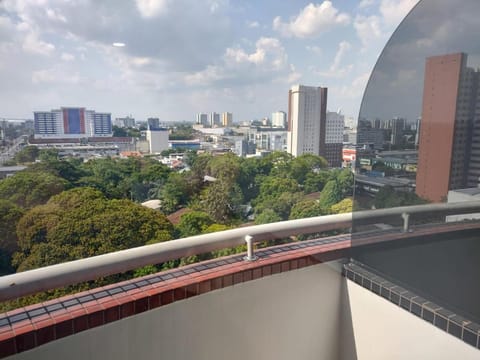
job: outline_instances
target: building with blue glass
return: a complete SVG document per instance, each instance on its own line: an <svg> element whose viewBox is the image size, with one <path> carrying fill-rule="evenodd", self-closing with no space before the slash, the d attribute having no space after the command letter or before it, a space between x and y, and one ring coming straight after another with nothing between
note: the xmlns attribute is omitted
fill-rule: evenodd
<svg viewBox="0 0 480 360"><path fill-rule="evenodd" d="M112 125L110 113L102 113L91 110L86 110L85 108L67 107L62 108L49 111L50 112L40 111L34 112L34 119L35 139L75 138L104 137L112 137Z"/></svg>

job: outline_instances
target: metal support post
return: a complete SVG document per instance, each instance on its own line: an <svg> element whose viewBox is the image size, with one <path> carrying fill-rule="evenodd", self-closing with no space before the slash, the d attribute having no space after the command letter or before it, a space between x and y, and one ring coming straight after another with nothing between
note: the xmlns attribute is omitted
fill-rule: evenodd
<svg viewBox="0 0 480 360"><path fill-rule="evenodd" d="M402 232L406 233L411 231L409 227L409 220L410 214L405 212L401 215L404 221L403 225L403 229Z"/></svg>
<svg viewBox="0 0 480 360"><path fill-rule="evenodd" d="M253 248L254 244L254 240L252 236L246 234L245 239L247 246L247 256L244 257L244 260L247 261L254 261L258 259L258 257L254 255L254 250Z"/></svg>

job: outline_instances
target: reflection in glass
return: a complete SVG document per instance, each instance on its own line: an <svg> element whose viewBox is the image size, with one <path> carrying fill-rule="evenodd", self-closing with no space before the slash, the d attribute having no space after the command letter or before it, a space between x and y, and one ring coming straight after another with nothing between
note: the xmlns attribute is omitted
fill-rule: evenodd
<svg viewBox="0 0 480 360"><path fill-rule="evenodd" d="M468 201L480 201L480 43L478 39L480 4L477 0L454 1L448 0L422 0L412 11L398 28L383 51L369 80L361 106L358 125L355 201L358 209L387 208L417 204ZM360 215L353 213L353 244L361 244L361 233L367 230L383 234L383 240L375 245L354 247L352 257L415 293L476 321L480 321L480 296L478 267L480 252L477 229L474 221L480 218L479 214L445 216L426 213L409 217L405 215L396 219L378 220L379 224L364 225ZM383 241L391 234L398 233L403 225L403 241ZM464 221L453 231L439 234L440 230L452 225L451 221Z"/></svg>
<svg viewBox="0 0 480 360"><path fill-rule="evenodd" d="M480 25L477 21L480 5L477 1L470 0L458 2L425 0L420 2L403 22L389 41L378 61L367 86L359 115L357 144L359 153L357 157L357 199L361 207L366 208L420 203L424 201L433 202L446 201L449 190L477 187L480 175L480 159L475 150L479 136L476 115L478 73L475 69L480 66L480 43L476 37ZM396 202L391 199L390 204L372 200L380 191L380 197L400 193Z"/></svg>

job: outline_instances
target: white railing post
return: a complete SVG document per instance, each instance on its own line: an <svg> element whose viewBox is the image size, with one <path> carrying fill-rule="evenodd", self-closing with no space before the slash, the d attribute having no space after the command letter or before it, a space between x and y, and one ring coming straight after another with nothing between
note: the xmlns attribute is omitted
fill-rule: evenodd
<svg viewBox="0 0 480 360"><path fill-rule="evenodd" d="M246 234L245 239L247 246L247 256L244 257L244 260L247 261L254 261L258 259L258 257L254 255L254 240L252 236Z"/></svg>
<svg viewBox="0 0 480 360"><path fill-rule="evenodd" d="M403 232L406 233L411 231L409 227L409 220L410 214L406 212L405 212L401 215L404 221L403 224Z"/></svg>

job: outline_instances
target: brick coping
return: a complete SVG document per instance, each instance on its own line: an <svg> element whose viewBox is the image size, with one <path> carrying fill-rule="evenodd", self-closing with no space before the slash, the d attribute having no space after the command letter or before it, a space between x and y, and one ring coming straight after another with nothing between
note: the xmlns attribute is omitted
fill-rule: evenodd
<svg viewBox="0 0 480 360"><path fill-rule="evenodd" d="M419 295L396 284L392 281L387 280L377 272L358 262L354 261L343 265L343 275L366 289L380 296L418 317L432 324L436 327L454 336L475 348L480 349L480 325L465 318Z"/></svg>

